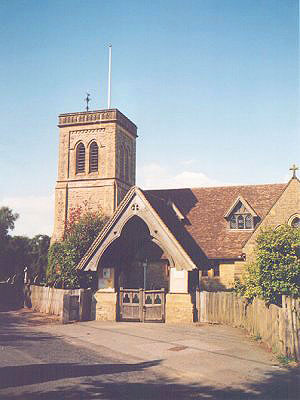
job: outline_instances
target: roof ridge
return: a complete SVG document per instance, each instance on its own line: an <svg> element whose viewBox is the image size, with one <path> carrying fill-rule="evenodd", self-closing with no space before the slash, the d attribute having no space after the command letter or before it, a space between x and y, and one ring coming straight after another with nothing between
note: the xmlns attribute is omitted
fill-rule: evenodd
<svg viewBox="0 0 300 400"><path fill-rule="evenodd" d="M276 186L287 186L288 183L267 183L265 184L256 184L236 185L232 185L214 186L210 186L190 187L173 188L163 189L143 189L143 192L147 192L156 191L154 192L163 191L167 191L182 190L186 190L191 189L189 190L198 189L215 189L232 188L249 187Z"/></svg>

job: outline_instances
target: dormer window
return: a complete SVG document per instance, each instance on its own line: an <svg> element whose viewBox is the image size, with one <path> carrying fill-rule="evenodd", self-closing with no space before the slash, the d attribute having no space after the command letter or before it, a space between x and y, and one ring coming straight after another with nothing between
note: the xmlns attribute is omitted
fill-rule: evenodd
<svg viewBox="0 0 300 400"><path fill-rule="evenodd" d="M240 196L239 196L227 212L224 217L227 219L228 223L230 229L235 230L247 230L254 229L255 220L258 216L248 203Z"/></svg>
<svg viewBox="0 0 300 400"><path fill-rule="evenodd" d="M230 218L230 229L253 229L254 225L253 222L253 218L251 214L232 214Z"/></svg>

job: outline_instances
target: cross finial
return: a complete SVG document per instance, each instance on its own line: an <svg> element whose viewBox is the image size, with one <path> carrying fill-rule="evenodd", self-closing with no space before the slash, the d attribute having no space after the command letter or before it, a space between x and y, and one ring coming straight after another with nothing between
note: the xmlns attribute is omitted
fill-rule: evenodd
<svg viewBox="0 0 300 400"><path fill-rule="evenodd" d="M288 169L292 171L293 171L293 175L292 178L296 178L296 171L300 169L294 164L293 164L291 168Z"/></svg>
<svg viewBox="0 0 300 400"><path fill-rule="evenodd" d="M86 106L86 111L89 111L89 107L88 104L90 101L90 95L88 92L87 95L85 99L87 105Z"/></svg>

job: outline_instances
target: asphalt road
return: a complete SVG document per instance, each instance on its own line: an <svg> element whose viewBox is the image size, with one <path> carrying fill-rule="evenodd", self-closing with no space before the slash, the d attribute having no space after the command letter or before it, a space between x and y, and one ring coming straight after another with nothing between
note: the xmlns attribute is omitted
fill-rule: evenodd
<svg viewBox="0 0 300 400"><path fill-rule="evenodd" d="M251 367L253 371L261 367L256 382L249 376L249 385L228 384L221 385L205 379L205 367L196 379L190 380L184 379L175 371L180 371L179 351L189 346L180 346L169 348L171 354L176 353L176 358L169 358L166 363L164 354L152 339L153 353L151 358L141 351L141 357L137 354L131 354L130 349L140 340L136 334L125 340L120 342L120 327L115 334L110 326L95 325L95 322L62 326L50 318L44 319L35 314L24 312L0 312L0 399L41 400L80 399L135 399L139 400L148 399L166 400L189 399L278 399L282 400L299 398L299 372L296 368L290 369L281 368L265 361ZM175 329L165 328L161 325L157 330L159 336L182 333ZM188 368L188 358L182 357L182 368ZM132 325L132 330L144 329L141 335L145 336L146 328ZM230 371L231 358L225 353L225 360ZM154 332L155 327L148 326L147 330ZM264 376L261 372L264 367L267 372ZM146 348L146 338L141 344ZM161 339L156 343L167 342ZM118 325L125 331L124 325ZM262 356L268 358L267 354ZM192 358L194 353L190 353Z"/></svg>

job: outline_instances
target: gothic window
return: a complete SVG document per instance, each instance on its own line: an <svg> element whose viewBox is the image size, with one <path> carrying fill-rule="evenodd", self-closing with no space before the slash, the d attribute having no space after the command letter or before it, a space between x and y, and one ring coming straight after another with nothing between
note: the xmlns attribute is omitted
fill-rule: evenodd
<svg viewBox="0 0 300 400"><path fill-rule="evenodd" d="M244 217L243 215L238 215L237 217L237 221L238 229L243 229L245 228L245 224Z"/></svg>
<svg viewBox="0 0 300 400"><path fill-rule="evenodd" d="M253 227L253 216L252 218L251 214L247 214L245 217L245 229L252 229Z"/></svg>
<svg viewBox="0 0 300 400"><path fill-rule="evenodd" d="M92 142L90 146L89 155L89 172L98 172L98 146L96 142Z"/></svg>
<svg viewBox="0 0 300 400"><path fill-rule="evenodd" d="M85 172L85 148L83 144L84 143L79 143L76 149L76 174Z"/></svg>
<svg viewBox="0 0 300 400"><path fill-rule="evenodd" d="M228 218L229 224L230 229L253 229L254 227L254 219L253 215L252 215L241 201L239 201L232 211Z"/></svg>
<svg viewBox="0 0 300 400"><path fill-rule="evenodd" d="M230 228L233 229L237 229L237 224L236 215L233 214L230 218Z"/></svg>
<svg viewBox="0 0 300 400"><path fill-rule="evenodd" d="M300 219L299 217L295 217L291 222L291 226L295 228L300 228Z"/></svg>

